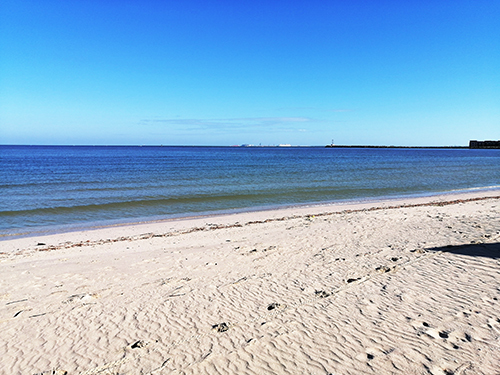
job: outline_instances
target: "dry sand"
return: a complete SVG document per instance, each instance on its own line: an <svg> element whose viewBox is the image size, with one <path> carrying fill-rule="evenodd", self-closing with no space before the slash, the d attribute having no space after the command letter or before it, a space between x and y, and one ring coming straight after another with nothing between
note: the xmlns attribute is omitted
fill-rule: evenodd
<svg viewBox="0 0 500 375"><path fill-rule="evenodd" d="M412 374L500 374L500 191L462 196L446 196L353 205L320 206L171 221L0 241L0 374Z"/></svg>

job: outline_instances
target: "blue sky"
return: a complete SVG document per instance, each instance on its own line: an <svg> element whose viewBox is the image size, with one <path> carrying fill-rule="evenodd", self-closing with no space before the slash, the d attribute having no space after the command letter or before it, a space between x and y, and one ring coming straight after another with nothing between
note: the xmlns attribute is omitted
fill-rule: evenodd
<svg viewBox="0 0 500 375"><path fill-rule="evenodd" d="M325 145L333 140L338 144L410 145L466 145L470 139L500 139L500 1L425 1L365 1L181 0L177 1L119 0L3 0L0 5L0 144L138 144L205 145L264 144Z"/></svg>

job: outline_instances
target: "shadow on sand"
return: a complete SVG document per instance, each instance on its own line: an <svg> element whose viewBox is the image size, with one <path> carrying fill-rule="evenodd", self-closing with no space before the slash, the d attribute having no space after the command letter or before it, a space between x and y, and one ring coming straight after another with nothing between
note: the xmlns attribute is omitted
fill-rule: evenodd
<svg viewBox="0 0 500 375"><path fill-rule="evenodd" d="M496 259L500 259L500 243L489 243L485 244L481 243L477 244L472 244L460 245L456 246L450 245L442 247L430 248L429 251L440 251L450 253L470 256L477 257L486 257Z"/></svg>

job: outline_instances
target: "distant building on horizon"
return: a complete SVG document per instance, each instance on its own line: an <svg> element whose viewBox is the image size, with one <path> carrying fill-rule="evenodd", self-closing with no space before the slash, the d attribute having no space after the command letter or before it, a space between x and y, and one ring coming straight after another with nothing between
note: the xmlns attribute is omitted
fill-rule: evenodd
<svg viewBox="0 0 500 375"><path fill-rule="evenodd" d="M469 144L469 148L472 149L500 149L500 140L498 141L488 140L484 141L470 140Z"/></svg>

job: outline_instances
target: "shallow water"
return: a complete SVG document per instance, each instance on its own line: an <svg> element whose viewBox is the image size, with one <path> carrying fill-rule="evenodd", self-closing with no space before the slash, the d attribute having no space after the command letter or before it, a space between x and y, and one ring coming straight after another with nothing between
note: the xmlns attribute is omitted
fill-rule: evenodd
<svg viewBox="0 0 500 375"><path fill-rule="evenodd" d="M155 219L231 210L245 210L278 206L429 194L500 186L500 150L436 149L288 148L195 147L81 146L0 146L0 235L64 225L87 225Z"/></svg>

